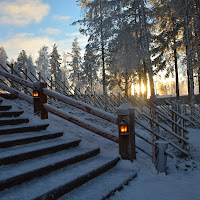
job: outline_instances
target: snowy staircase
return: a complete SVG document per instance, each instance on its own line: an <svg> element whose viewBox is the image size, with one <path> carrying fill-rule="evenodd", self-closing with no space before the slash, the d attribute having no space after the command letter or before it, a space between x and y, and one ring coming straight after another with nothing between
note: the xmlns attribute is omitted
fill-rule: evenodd
<svg viewBox="0 0 200 200"><path fill-rule="evenodd" d="M103 154L98 147L83 145L80 139L76 139L69 137L63 136L63 132L52 130L49 124L42 122L38 123L30 123L28 118L20 117L24 111L16 111L10 106L4 105L0 100L0 200L7 200L50 199L92 199L99 200L108 197L114 192L136 176L135 172L123 166L121 160L116 156Z"/></svg>

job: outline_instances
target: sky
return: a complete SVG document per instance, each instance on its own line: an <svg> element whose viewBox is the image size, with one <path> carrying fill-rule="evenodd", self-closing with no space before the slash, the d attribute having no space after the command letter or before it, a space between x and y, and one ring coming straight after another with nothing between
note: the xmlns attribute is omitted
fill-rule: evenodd
<svg viewBox="0 0 200 200"><path fill-rule="evenodd" d="M61 55L65 52L70 52L72 48L72 42L76 36L83 53L85 45L87 44L87 38L79 33L80 25L72 26L71 27L71 23L81 18L81 8L77 5L76 0L0 0L0 46L3 46L8 56L9 62L12 58L16 60L19 54L22 50L26 51L27 55L31 54L34 60L38 57L38 52L43 45L49 46L49 53L51 52L53 44L56 43L58 47L58 50Z"/></svg>

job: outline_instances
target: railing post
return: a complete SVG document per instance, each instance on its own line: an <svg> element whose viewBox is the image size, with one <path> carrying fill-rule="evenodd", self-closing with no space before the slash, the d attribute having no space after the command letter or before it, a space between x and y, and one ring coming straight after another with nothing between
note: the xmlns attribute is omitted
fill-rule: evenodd
<svg viewBox="0 0 200 200"><path fill-rule="evenodd" d="M38 115L42 118L40 119L48 119L48 112L44 107L43 105L46 103L47 103L47 94L46 96L43 92L43 88L47 88L47 83L39 82L35 83L34 84L33 92L34 106L34 114Z"/></svg>
<svg viewBox="0 0 200 200"><path fill-rule="evenodd" d="M121 156L122 159L131 160L132 162L135 158L136 160L135 139L135 126L134 113L134 109L131 105L127 104L123 104L117 108L116 112L118 116L118 122L117 120L118 125L119 135L119 152Z"/></svg>
<svg viewBox="0 0 200 200"><path fill-rule="evenodd" d="M27 68L25 68L25 80L28 80L28 75ZM25 94L29 93L28 92L28 89L26 85L25 90Z"/></svg>
<svg viewBox="0 0 200 200"><path fill-rule="evenodd" d="M154 163L156 168L159 173L165 172L166 170L167 158L167 154L165 153L168 147L168 142L162 141L156 141L155 144L155 161Z"/></svg>
<svg viewBox="0 0 200 200"><path fill-rule="evenodd" d="M53 89L53 84L52 75L50 81L50 87L52 91Z"/></svg>
<svg viewBox="0 0 200 200"><path fill-rule="evenodd" d="M14 74L14 70L13 63L11 63L10 67L11 65L11 74ZM12 79L11 82L11 87L14 87L14 83Z"/></svg>

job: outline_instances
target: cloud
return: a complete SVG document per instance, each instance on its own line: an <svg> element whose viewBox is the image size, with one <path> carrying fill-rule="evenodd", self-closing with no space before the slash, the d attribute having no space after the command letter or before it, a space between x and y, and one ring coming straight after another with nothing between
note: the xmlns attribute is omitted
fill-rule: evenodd
<svg viewBox="0 0 200 200"><path fill-rule="evenodd" d="M65 16L55 15L52 17L56 20L62 21L66 21L72 18L71 16Z"/></svg>
<svg viewBox="0 0 200 200"><path fill-rule="evenodd" d="M0 23L10 25L14 25L23 26L29 24L33 22L38 23L49 13L50 8L51 7L47 4L42 3L42 0L4 0L0 2Z"/></svg>
<svg viewBox="0 0 200 200"><path fill-rule="evenodd" d="M45 36L43 37L38 37L31 33L19 33L21 34L17 34L11 38L6 41L4 41L0 39L0 46L4 47L8 56L8 60L11 60L12 58L16 60L19 54L22 50L26 50L27 55L31 54L34 59L35 60L36 60L38 56L38 52L43 45L44 47L44 45L49 47L49 53L51 53L53 44L57 43L59 55L60 54L61 56L63 52L71 52L72 50L72 44L74 40L73 33L72 36L67 38L68 39L60 40L56 40L50 37ZM81 49L81 54L83 57L84 53L85 47L87 43L87 37L84 36L79 33L79 35L75 34L78 38L78 42Z"/></svg>
<svg viewBox="0 0 200 200"><path fill-rule="evenodd" d="M57 35L61 33L61 30L53 28L49 28L51 27L47 28L43 30L41 30L41 32L51 35Z"/></svg>
<svg viewBox="0 0 200 200"><path fill-rule="evenodd" d="M88 42L88 38L87 37L82 35L79 33L72 33L67 35L71 36L67 39L58 41L57 42L59 53L62 53L63 51L67 52L71 52L72 50L72 44L74 40L75 36L77 36L78 40L78 44L81 49L81 56L83 56L84 55L85 47L86 46Z"/></svg>
<svg viewBox="0 0 200 200"><path fill-rule="evenodd" d="M5 49L9 58L9 60L13 58L16 60L19 54L22 50L25 50L27 54L27 55L31 54L35 60L38 56L38 52L43 45L45 45L49 47L52 47L53 44L56 43L54 39L47 37L36 37L32 34L28 33L22 33L16 35L12 38L8 40L1 44Z"/></svg>

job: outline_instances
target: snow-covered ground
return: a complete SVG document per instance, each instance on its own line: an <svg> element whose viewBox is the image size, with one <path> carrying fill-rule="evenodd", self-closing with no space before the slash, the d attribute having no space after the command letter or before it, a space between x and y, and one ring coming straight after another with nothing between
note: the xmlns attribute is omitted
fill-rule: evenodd
<svg viewBox="0 0 200 200"><path fill-rule="evenodd" d="M137 177L126 186L120 191L115 193L110 199L115 200L190 200L200 200L200 129L189 128L190 148L192 159L176 159L168 158L167 167L167 174L163 173L159 174L155 169L153 164L151 162L151 158L145 154L141 152L137 152L137 159L132 164L128 161L124 161L124 164L137 171L138 173ZM49 123L64 129L69 133L92 143L98 144L102 149L107 149L113 154L118 154L118 145L93 133L75 125L54 115L49 114ZM117 127L78 110L74 108L65 105L61 103L56 102L53 104L67 112L74 113L78 116L82 118L86 119L107 129L112 131L114 135L117 135ZM12 101L27 110L29 113L33 113L33 108L27 102L17 99ZM144 130L140 129L136 130L143 134L146 134ZM135 142L141 142L142 146L144 144L139 140Z"/></svg>

